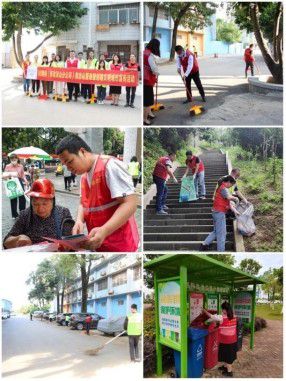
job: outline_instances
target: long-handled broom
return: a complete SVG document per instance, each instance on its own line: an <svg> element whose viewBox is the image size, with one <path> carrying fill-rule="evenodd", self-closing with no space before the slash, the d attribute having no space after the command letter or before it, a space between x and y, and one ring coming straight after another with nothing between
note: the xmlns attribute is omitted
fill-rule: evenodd
<svg viewBox="0 0 286 381"><path fill-rule="evenodd" d="M205 108L201 105L193 105L195 106L191 106L190 111L189 109L190 116L194 116L199 115L206 111ZM186 83L185 78L180 74L181 77L185 86L185 88L188 94L190 99L192 99L192 95L189 90Z"/></svg>
<svg viewBox="0 0 286 381"><path fill-rule="evenodd" d="M113 338L109 340L104 344L96 348L88 350L85 351L86 354L89 355L93 356L97 355L100 350L101 350L107 345L114 341L125 333L127 332L125 330L123 331L119 334L117 335Z"/></svg>
<svg viewBox="0 0 286 381"><path fill-rule="evenodd" d="M156 90L155 99L155 103L152 107L151 105L151 110L154 111L158 111L164 109L165 107L162 103L158 103L158 80L156 83Z"/></svg>

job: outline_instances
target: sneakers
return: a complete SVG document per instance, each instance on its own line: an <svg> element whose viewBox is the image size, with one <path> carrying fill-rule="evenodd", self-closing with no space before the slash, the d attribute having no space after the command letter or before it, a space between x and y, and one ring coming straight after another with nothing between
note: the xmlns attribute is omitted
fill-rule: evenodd
<svg viewBox="0 0 286 381"><path fill-rule="evenodd" d="M207 198L204 196L201 196L198 198L203 200Z"/></svg>
<svg viewBox="0 0 286 381"><path fill-rule="evenodd" d="M132 103L128 106L130 106L130 108L135 108L134 104Z"/></svg>
<svg viewBox="0 0 286 381"><path fill-rule="evenodd" d="M125 108L129 107L129 104L127 102L124 106Z"/></svg>
<svg viewBox="0 0 286 381"><path fill-rule="evenodd" d="M186 100L181 103L185 104L189 103L193 100L186 99L188 100Z"/></svg>
<svg viewBox="0 0 286 381"><path fill-rule="evenodd" d="M200 249L200 251L209 251L210 249L210 245L201 244Z"/></svg>
<svg viewBox="0 0 286 381"><path fill-rule="evenodd" d="M162 210L155 213L158 215L168 215L168 213L166 211Z"/></svg>
<svg viewBox="0 0 286 381"><path fill-rule="evenodd" d="M164 209L165 211L170 209L169 208L167 205L164 205L163 207L163 211Z"/></svg>

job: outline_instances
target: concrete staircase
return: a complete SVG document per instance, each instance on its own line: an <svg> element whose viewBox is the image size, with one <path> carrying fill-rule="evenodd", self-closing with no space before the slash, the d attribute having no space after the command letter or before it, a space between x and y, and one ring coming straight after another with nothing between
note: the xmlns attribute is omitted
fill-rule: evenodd
<svg viewBox="0 0 286 381"><path fill-rule="evenodd" d="M226 156L218 151L206 151L199 157L204 161L205 169L206 199L189 202L179 203L180 181L185 171L185 167L178 167L175 172L175 176L179 180L179 184L175 184L171 181L168 182L168 190L167 205L170 209L168 210L169 216L158 216L155 209L156 197L153 198L144 212L144 251L178 250L199 251L201 244L209 233L213 230L213 223L211 210L212 206L212 199L215 187L219 178L228 173L226 162ZM227 220L227 228L226 251L234 251L234 247L233 224L231 220ZM213 250L216 251L216 241L213 245Z"/></svg>

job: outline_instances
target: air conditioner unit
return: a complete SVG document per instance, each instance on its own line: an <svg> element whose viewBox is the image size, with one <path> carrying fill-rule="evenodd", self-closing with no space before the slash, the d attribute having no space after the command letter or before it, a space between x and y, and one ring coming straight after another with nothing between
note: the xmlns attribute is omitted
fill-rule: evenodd
<svg viewBox="0 0 286 381"><path fill-rule="evenodd" d="M108 293L109 295L113 295L114 294L114 290L109 290Z"/></svg>

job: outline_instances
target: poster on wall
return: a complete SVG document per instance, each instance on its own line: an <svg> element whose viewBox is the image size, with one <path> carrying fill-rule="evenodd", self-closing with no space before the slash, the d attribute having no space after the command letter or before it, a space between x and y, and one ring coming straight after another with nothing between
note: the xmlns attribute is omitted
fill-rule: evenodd
<svg viewBox="0 0 286 381"><path fill-rule="evenodd" d="M207 309L213 311L217 312L218 310L218 295L214 293L207 293Z"/></svg>
<svg viewBox="0 0 286 381"><path fill-rule="evenodd" d="M239 292L234 294L233 304L235 316L241 318L244 323L250 323L251 321L252 300L252 294L248 292Z"/></svg>
<svg viewBox="0 0 286 381"><path fill-rule="evenodd" d="M181 339L180 334L181 329L180 308L180 284L179 280L177 281L172 281L162 282L158 283L159 309L159 318L160 334L161 338L163 338L176 344L180 344Z"/></svg>
<svg viewBox="0 0 286 381"><path fill-rule="evenodd" d="M190 323L192 323L201 313L203 307L204 299L204 295L201 293L191 293L190 296Z"/></svg>

